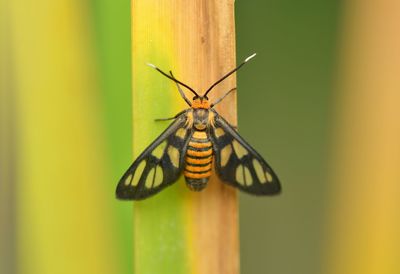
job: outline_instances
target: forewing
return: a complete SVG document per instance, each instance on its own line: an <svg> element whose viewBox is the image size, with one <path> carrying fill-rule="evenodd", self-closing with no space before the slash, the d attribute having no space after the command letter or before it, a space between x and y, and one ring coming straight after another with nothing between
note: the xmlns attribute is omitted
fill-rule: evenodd
<svg viewBox="0 0 400 274"><path fill-rule="evenodd" d="M121 199L136 200L144 199L157 193L167 186L173 184L178 178L183 168L185 153L189 139L188 137L191 133L191 129L185 127L186 121L186 115L185 113L180 116L136 159L122 177L118 184L116 191L117 198Z"/></svg>
<svg viewBox="0 0 400 274"><path fill-rule="evenodd" d="M222 180L226 183L236 187L246 192L257 195L270 195L279 193L281 189L279 180L273 170L261 156L248 144L243 139L222 117L215 113L215 122L210 131L210 136L212 140L215 156L215 164L216 170Z"/></svg>

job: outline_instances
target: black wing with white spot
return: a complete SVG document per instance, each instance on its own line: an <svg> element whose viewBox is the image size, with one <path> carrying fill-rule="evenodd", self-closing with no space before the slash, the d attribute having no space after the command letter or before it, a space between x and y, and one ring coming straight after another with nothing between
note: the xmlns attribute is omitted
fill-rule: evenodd
<svg viewBox="0 0 400 274"><path fill-rule="evenodd" d="M157 193L167 186L173 184L178 178L183 168L185 152L190 138L188 138L191 134L191 129L185 127L187 118L184 112L147 148L144 151L133 163L122 177L118 184L116 191L117 198L128 200L138 200L146 198Z"/></svg>
<svg viewBox="0 0 400 274"><path fill-rule="evenodd" d="M216 170L221 179L226 183L236 187L243 191L257 195L270 195L279 193L281 189L278 177L267 163L250 145L246 143L234 129L220 116L215 111L215 122L214 127L211 127L210 134L213 144L215 156L215 164Z"/></svg>

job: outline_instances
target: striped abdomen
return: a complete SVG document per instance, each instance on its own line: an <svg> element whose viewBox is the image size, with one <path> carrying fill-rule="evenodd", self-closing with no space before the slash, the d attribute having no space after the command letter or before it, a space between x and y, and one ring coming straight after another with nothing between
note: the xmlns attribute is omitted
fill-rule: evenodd
<svg viewBox="0 0 400 274"><path fill-rule="evenodd" d="M185 178L188 186L191 190L198 191L202 190L207 184L208 180L211 175L213 151L212 148L212 144L209 139L205 131L195 131L192 136L189 142L187 150L185 159L186 163L184 173Z"/></svg>

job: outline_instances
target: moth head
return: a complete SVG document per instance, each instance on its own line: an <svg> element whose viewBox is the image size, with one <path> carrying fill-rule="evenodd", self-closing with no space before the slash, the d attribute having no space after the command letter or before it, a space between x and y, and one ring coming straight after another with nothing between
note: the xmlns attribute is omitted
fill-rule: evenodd
<svg viewBox="0 0 400 274"><path fill-rule="evenodd" d="M207 97L199 96L194 96L193 99L192 104L192 108L197 109L208 109L210 108L210 104L208 99Z"/></svg>
<svg viewBox="0 0 400 274"><path fill-rule="evenodd" d="M193 117L194 127L199 130L204 130L207 126L209 122L209 113L210 113L208 109L198 108L193 110Z"/></svg>

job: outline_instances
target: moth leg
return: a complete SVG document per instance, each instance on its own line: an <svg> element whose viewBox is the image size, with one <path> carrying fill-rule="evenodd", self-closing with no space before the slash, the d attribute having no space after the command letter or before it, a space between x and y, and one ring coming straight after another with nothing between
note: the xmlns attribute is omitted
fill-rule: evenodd
<svg viewBox="0 0 400 274"><path fill-rule="evenodd" d="M213 103L212 103L210 107L212 108L213 107L219 103L227 96L232 92L236 90L236 87L235 87L231 89L222 96L219 98Z"/></svg>
<svg viewBox="0 0 400 274"><path fill-rule="evenodd" d="M176 116L172 117L166 118L160 118L153 120L157 122L162 121L167 121L176 119Z"/></svg>
<svg viewBox="0 0 400 274"><path fill-rule="evenodd" d="M185 94L178 83L176 82L175 81L178 90L183 99L184 99L189 106L191 106L191 102L190 101L185 95ZM173 71L169 71L172 78L174 78L174 76L172 72Z"/></svg>
<svg viewBox="0 0 400 274"><path fill-rule="evenodd" d="M179 116L185 112L187 111L185 110L184 110L180 112L173 117L165 118L163 118L155 119L156 122L160 121L164 121L173 120L177 118Z"/></svg>

